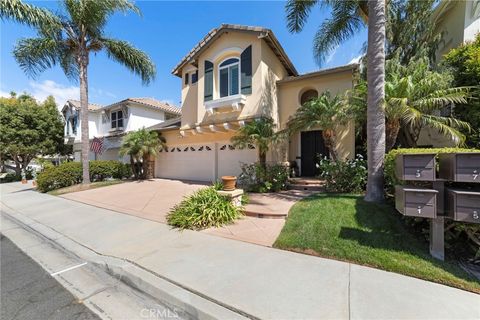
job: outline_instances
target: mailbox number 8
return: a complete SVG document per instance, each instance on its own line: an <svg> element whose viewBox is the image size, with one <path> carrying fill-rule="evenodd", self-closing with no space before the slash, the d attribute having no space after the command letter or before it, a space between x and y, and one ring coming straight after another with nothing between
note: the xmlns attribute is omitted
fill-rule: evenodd
<svg viewBox="0 0 480 320"><path fill-rule="evenodd" d="M473 212L473 218L475 219L479 219L479 215L477 211L475 209Z"/></svg>

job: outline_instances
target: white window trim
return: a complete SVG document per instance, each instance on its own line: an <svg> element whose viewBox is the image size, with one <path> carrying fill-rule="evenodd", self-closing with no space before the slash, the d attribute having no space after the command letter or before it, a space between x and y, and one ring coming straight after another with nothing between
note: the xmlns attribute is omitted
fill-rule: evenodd
<svg viewBox="0 0 480 320"><path fill-rule="evenodd" d="M109 131L123 130L124 128L125 123L125 118L123 109L116 109L114 110L110 110L110 127ZM122 112L122 125L120 128L118 125L118 120L119 120L118 116L118 112ZM112 127L112 123L114 120L112 119L112 115L113 113L117 113L117 117L115 121L116 125L115 127Z"/></svg>
<svg viewBox="0 0 480 320"><path fill-rule="evenodd" d="M241 61L240 57L233 56L231 56L224 59L218 63L218 69L217 73L218 79L218 98L216 99L220 99L232 96L236 96L240 94L241 92L241 82L240 84L241 78ZM238 93L234 95L230 94L231 85L230 80L230 76L228 72L228 92L227 96L223 97L221 97L220 86L221 85L220 72L223 69L227 69L233 66L238 64ZM220 67L221 64L226 61L233 58L238 60L238 62L230 64L226 66Z"/></svg>

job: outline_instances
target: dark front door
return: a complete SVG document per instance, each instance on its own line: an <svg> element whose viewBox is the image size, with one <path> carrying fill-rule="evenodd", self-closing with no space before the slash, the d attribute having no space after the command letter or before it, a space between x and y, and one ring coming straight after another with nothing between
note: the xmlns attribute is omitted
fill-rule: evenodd
<svg viewBox="0 0 480 320"><path fill-rule="evenodd" d="M309 177L310 176L315 176L317 173L316 163L320 154L324 156L328 155L322 136L322 132L320 130L311 131L301 132L301 175Z"/></svg>

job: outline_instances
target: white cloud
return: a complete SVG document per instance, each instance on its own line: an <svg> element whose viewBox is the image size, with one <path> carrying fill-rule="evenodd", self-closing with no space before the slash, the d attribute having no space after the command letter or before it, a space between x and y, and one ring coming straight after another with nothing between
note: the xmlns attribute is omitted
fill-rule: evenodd
<svg viewBox="0 0 480 320"><path fill-rule="evenodd" d="M66 86L62 84L57 83L51 80L45 80L42 82L31 81L29 84L32 90L25 90L31 93L36 99L40 101L44 101L47 97L51 95L54 97L57 104L60 108L64 105L67 100L72 99L79 99L79 87L73 86Z"/></svg>
<svg viewBox="0 0 480 320"><path fill-rule="evenodd" d="M10 93L2 90L0 88L0 97L5 97L9 98L10 97Z"/></svg>
<svg viewBox="0 0 480 320"><path fill-rule="evenodd" d="M332 60L339 46L337 46L331 50L325 61L326 64L330 63Z"/></svg>
<svg viewBox="0 0 480 320"><path fill-rule="evenodd" d="M348 63L348 64L359 63L361 59L363 56L364 55L359 55L359 56L352 58Z"/></svg>
<svg viewBox="0 0 480 320"><path fill-rule="evenodd" d="M111 98L116 98L118 97L114 94L108 91L100 89L95 88L91 88L90 90L92 93L92 97L97 98L103 96L105 96Z"/></svg>

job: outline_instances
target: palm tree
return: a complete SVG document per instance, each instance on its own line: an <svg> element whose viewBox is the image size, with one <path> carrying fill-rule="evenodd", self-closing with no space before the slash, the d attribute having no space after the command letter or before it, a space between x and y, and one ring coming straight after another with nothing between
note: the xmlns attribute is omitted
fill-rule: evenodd
<svg viewBox="0 0 480 320"><path fill-rule="evenodd" d="M236 135L231 138L231 141L234 146L243 149L248 148L249 144L255 145L258 151L258 155L260 166L264 169L266 169L266 155L271 145L276 142L277 138L275 131L275 125L273 119L267 117L263 117L247 123L237 131Z"/></svg>
<svg viewBox="0 0 480 320"><path fill-rule="evenodd" d="M335 148L336 146L336 141L335 128L338 126L347 124L350 117L344 98L337 95L333 97L331 97L329 92L324 92L318 97L307 102L299 108L293 116L287 123L287 131L291 134L304 130L308 130L312 128L322 128L322 135L325 145L329 151L331 157L335 162L339 159Z"/></svg>
<svg viewBox="0 0 480 320"><path fill-rule="evenodd" d="M379 202L383 200L383 169L385 150L385 117L383 107L384 96L385 32L386 19L385 14L385 0L326 0L322 1L316 0L307 1L303 0L288 0L286 6L288 28L292 32L301 32L312 8L318 3L321 7L330 6L332 17L323 22L319 28L314 38L314 53L319 63L323 62L330 51L347 39L351 37L364 26L368 24L367 73L368 91L367 126L367 138L368 172L367 190L365 200Z"/></svg>
<svg viewBox="0 0 480 320"><path fill-rule="evenodd" d="M438 114L441 109L452 104L466 103L470 95L471 87L464 87L450 88L451 78L449 74L429 71L429 62L427 57L411 61L406 66L402 66L399 61L398 56L386 62L385 104L386 126L386 152L390 151L397 142L400 130L403 129L411 138L412 144L402 146L407 147L415 147L422 127L429 127L436 130L459 144L464 143L465 137L459 129L471 130L470 125L466 122L461 121L452 117L446 117ZM355 87L350 98L350 103L357 106L361 114L366 108L367 84L362 79Z"/></svg>
<svg viewBox="0 0 480 320"><path fill-rule="evenodd" d="M27 75L34 77L45 70L58 64L70 80L80 80L81 121L82 161L83 173L83 183L90 183L88 162L89 158L88 111L88 69L90 54L105 50L109 58L122 64L134 73L140 76L144 84L147 84L155 78L155 66L148 56L125 41L109 38L104 33L108 18L118 11L123 12L132 11L139 14L139 9L128 0L62 0L62 12L56 13L27 4L19 0L2 0L0 6L0 14L2 18L10 19L34 27L38 33L37 37L20 39L14 50L14 55L20 66Z"/></svg>
<svg viewBox="0 0 480 320"><path fill-rule="evenodd" d="M144 128L135 131L129 132L124 138L119 152L121 156L130 155L130 162L135 178L153 179L153 163L152 159L156 156L159 151L167 148L165 138L154 131L149 131ZM138 170L138 165L141 165L142 171Z"/></svg>

